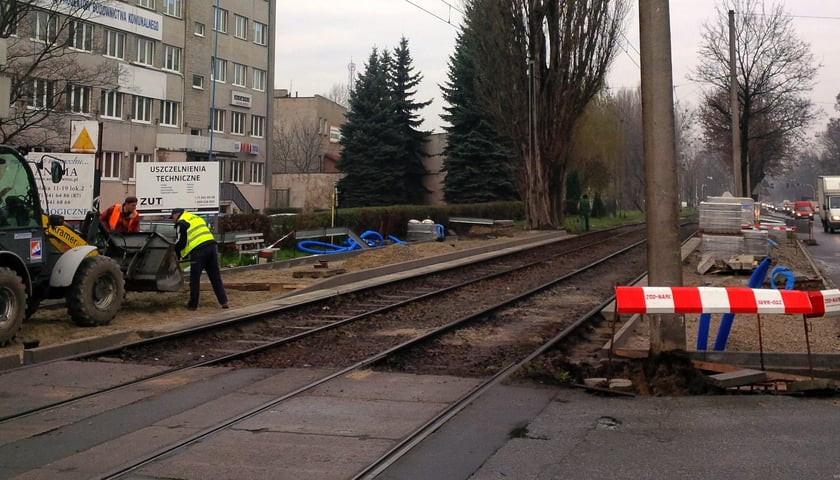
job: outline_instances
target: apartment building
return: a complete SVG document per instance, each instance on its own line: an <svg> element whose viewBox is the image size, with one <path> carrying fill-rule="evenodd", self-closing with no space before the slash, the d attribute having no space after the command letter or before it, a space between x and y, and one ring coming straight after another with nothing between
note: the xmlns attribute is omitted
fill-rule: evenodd
<svg viewBox="0 0 840 480"><path fill-rule="evenodd" d="M67 151L70 141L70 120L94 120L101 123L100 196L104 205L121 201L125 195L136 193L135 165L142 162L219 161L220 171L220 211L225 212L262 210L267 204L267 165L271 99L274 2L267 0L106 0L64 1L38 0L43 9L34 10L14 34L9 50L22 52L52 42L67 50L69 59L88 69L104 72L87 84L73 84L57 76L46 63L24 78L30 91L14 108L33 110L52 108L51 114L58 120L30 130L22 139L47 151ZM51 107L50 96L64 95L60 108Z"/></svg>

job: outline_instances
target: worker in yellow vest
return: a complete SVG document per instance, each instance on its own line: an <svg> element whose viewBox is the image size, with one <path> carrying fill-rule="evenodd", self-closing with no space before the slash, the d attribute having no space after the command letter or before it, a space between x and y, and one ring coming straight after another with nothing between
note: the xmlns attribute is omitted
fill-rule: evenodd
<svg viewBox="0 0 840 480"><path fill-rule="evenodd" d="M190 286L188 310L196 310L199 304L200 282L202 272L206 271L217 299L222 308L228 309L228 298L222 281L218 259L218 250L215 238L204 219L181 208L171 210L171 217L176 227L176 240L175 247L176 253L180 259L189 259L190 263Z"/></svg>

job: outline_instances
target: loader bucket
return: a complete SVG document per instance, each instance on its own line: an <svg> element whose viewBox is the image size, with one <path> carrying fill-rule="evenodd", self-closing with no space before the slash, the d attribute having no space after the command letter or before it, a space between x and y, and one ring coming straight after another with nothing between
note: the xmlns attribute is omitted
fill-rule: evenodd
<svg viewBox="0 0 840 480"><path fill-rule="evenodd" d="M176 292L183 290L184 277L172 243L158 233L154 232L139 232L137 233L114 234L109 237L107 246L104 255L111 257L119 264L125 278L125 291L143 291Z"/></svg>

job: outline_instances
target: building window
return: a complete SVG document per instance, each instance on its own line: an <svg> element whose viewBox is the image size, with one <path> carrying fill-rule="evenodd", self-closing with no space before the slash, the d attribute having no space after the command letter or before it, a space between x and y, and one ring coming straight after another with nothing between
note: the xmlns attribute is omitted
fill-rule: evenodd
<svg viewBox="0 0 840 480"><path fill-rule="evenodd" d="M250 183L255 184L263 184L264 180L264 164L261 162L252 162L250 172Z"/></svg>
<svg viewBox="0 0 840 480"><path fill-rule="evenodd" d="M50 108L53 103L55 82L42 79L34 79L32 82L32 96L27 105L32 108L41 109Z"/></svg>
<svg viewBox="0 0 840 480"><path fill-rule="evenodd" d="M243 183L244 181L245 161L233 160L231 162L231 177L230 179L231 183Z"/></svg>
<svg viewBox="0 0 840 480"><path fill-rule="evenodd" d="M180 67L182 49L178 47L168 45L164 45L164 62L163 69L173 71L180 72Z"/></svg>
<svg viewBox="0 0 840 480"><path fill-rule="evenodd" d="M89 52L92 51L92 41L94 29L92 24L75 20L70 22L69 39L69 45L73 48Z"/></svg>
<svg viewBox="0 0 840 480"><path fill-rule="evenodd" d="M265 91L266 83L266 71L264 70L253 68L252 71L252 89L259 91Z"/></svg>
<svg viewBox="0 0 840 480"><path fill-rule="evenodd" d="M174 17L181 18L182 0L163 0L163 13Z"/></svg>
<svg viewBox="0 0 840 480"><path fill-rule="evenodd" d="M256 138L264 138L265 122L265 116L251 115L251 131L250 136Z"/></svg>
<svg viewBox="0 0 840 480"><path fill-rule="evenodd" d="M137 49L136 62L142 64L152 66L154 63L154 41L150 39L142 37L137 37Z"/></svg>
<svg viewBox="0 0 840 480"><path fill-rule="evenodd" d="M88 86L68 85L67 88L67 94L68 110L74 113L90 114L92 88Z"/></svg>
<svg viewBox="0 0 840 480"><path fill-rule="evenodd" d="M192 84L193 88L199 89L203 89L204 87L204 76L202 75L195 75L194 73Z"/></svg>
<svg viewBox="0 0 840 480"><path fill-rule="evenodd" d="M134 181L136 177L136 165L139 163L148 163L152 162L152 154L148 153L132 153L129 158L128 170L128 178L130 181Z"/></svg>
<svg viewBox="0 0 840 480"><path fill-rule="evenodd" d="M236 86L246 87L247 66L237 63L233 63L233 75L232 84Z"/></svg>
<svg viewBox="0 0 840 480"><path fill-rule="evenodd" d="M245 130L246 114L242 112L235 112L235 111L231 113L231 128L230 133L237 135L245 135Z"/></svg>
<svg viewBox="0 0 840 480"><path fill-rule="evenodd" d="M267 25L259 22L253 21L253 39L254 43L261 45L267 45Z"/></svg>
<svg viewBox="0 0 840 480"><path fill-rule="evenodd" d="M224 9L214 7L214 29L221 33L227 33L228 11Z"/></svg>
<svg viewBox="0 0 840 480"><path fill-rule="evenodd" d="M137 0L137 5L143 7L150 9L154 9L155 7L155 1L153 0Z"/></svg>
<svg viewBox="0 0 840 480"><path fill-rule="evenodd" d="M215 62L213 75L211 75L211 80L222 83L226 83L226 77L227 61L219 58L215 58Z"/></svg>
<svg viewBox="0 0 840 480"><path fill-rule="evenodd" d="M109 57L121 59L125 59L125 33L113 30L106 29L104 33L104 55Z"/></svg>
<svg viewBox="0 0 840 480"><path fill-rule="evenodd" d="M205 35L205 26L204 24L199 22L195 22L194 25L194 35L204 37Z"/></svg>
<svg viewBox="0 0 840 480"><path fill-rule="evenodd" d="M191 128L190 131L190 135L195 136L202 136L202 130L198 128Z"/></svg>
<svg viewBox="0 0 840 480"><path fill-rule="evenodd" d="M234 36L241 39L247 40L247 27L248 22L247 18L239 15L234 14Z"/></svg>
<svg viewBox="0 0 840 480"><path fill-rule="evenodd" d="M36 11L33 16L31 30L32 35L31 39L47 43L54 43L57 37L57 18L56 14L44 11Z"/></svg>
<svg viewBox="0 0 840 480"><path fill-rule="evenodd" d="M122 93L115 91L102 91L101 93L100 112L103 117L122 119L123 95Z"/></svg>
<svg viewBox="0 0 840 480"><path fill-rule="evenodd" d="M103 152L102 157L101 179L120 179L120 168L122 156L121 152Z"/></svg>
<svg viewBox="0 0 840 480"><path fill-rule="evenodd" d="M160 124L166 126L177 127L179 124L179 114L180 106L179 102L161 100L160 105Z"/></svg>
<svg viewBox="0 0 840 480"><path fill-rule="evenodd" d="M134 95L132 103L132 121L146 123L151 123L152 98L138 96Z"/></svg>
<svg viewBox="0 0 840 480"><path fill-rule="evenodd" d="M216 132L224 132L223 128L225 120L225 110L217 109L213 109L213 124L211 125L211 129Z"/></svg>

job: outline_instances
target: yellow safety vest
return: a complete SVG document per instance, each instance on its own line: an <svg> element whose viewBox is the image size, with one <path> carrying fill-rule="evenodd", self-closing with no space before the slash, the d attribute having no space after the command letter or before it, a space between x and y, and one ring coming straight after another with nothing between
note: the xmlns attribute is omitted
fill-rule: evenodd
<svg viewBox="0 0 840 480"><path fill-rule="evenodd" d="M180 255L185 258L194 248L209 241L215 241L215 238L203 218L185 211L179 216L179 221L183 220L188 223L187 238L187 243Z"/></svg>

